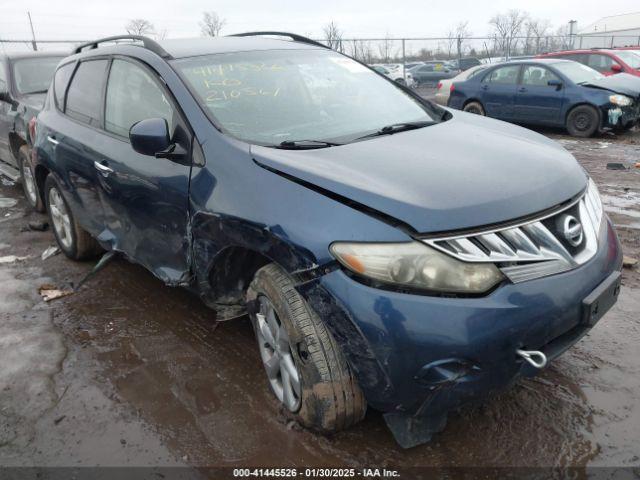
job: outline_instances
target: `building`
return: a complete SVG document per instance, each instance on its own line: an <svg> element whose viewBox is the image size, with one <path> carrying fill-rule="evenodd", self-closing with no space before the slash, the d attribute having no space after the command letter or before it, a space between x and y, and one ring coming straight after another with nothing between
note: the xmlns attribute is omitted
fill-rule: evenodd
<svg viewBox="0 0 640 480"><path fill-rule="evenodd" d="M573 42L574 48L604 48L640 45L640 12L631 13L604 17L582 29L579 30Z"/></svg>

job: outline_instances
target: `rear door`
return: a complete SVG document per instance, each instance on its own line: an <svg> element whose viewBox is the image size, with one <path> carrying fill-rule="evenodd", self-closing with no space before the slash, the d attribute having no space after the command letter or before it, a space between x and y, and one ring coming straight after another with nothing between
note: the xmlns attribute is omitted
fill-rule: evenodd
<svg viewBox="0 0 640 480"><path fill-rule="evenodd" d="M61 66L54 76L54 100L57 114L52 117L48 116L41 123L48 147L52 150L53 165L61 180L61 186L76 218L86 230L96 237L102 232L104 225L104 218L101 201L99 196L98 177L94 164L102 160L100 150L103 145L102 122L102 114L103 96L108 60L103 58L85 60L76 65L72 63ZM73 76L67 86L67 81L72 72Z"/></svg>
<svg viewBox="0 0 640 480"><path fill-rule="evenodd" d="M497 68L487 74L482 80L480 94L480 98L485 110L486 115L491 117L506 120L512 120L514 117L514 108L518 85L517 86L521 65L508 65Z"/></svg>
<svg viewBox="0 0 640 480"><path fill-rule="evenodd" d="M155 73L145 65L132 59L118 57L113 59L110 69L106 88L103 151L100 180L106 228L113 240L115 249L125 252L128 256L146 267L165 282L175 284L186 282L188 275L189 237L188 233L189 215L188 197L190 170L190 155L181 162L139 154L132 149L129 139L129 131L132 125L141 120L152 118L164 118L168 124L172 143L177 143L190 152L191 134L172 97Z"/></svg>
<svg viewBox="0 0 640 480"><path fill-rule="evenodd" d="M560 124L565 89L556 85L549 86L548 81L556 81L560 82L560 78L547 68L540 65L525 65L522 72L521 81L517 92L515 106L514 120L526 123L549 124Z"/></svg>

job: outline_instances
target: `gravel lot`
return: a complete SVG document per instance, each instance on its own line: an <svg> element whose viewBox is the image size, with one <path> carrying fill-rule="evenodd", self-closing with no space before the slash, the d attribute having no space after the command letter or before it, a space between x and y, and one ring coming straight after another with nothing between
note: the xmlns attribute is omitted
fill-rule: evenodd
<svg viewBox="0 0 640 480"><path fill-rule="evenodd" d="M451 415L448 426L432 443L404 451L397 447L378 412L369 411L364 423L330 438L316 435L287 422L269 392L249 322L245 319L217 324L215 314L184 290L168 288L142 268L117 259L75 294L44 304L37 287L48 282L64 289L90 271L92 263L73 263L61 254L42 261L39 255L54 242L53 233L28 230L28 223L46 218L28 210L19 188L3 181L0 185L0 257L27 257L0 264L0 465L77 466L95 465L182 466L415 466L640 466L640 323L640 275L638 267L624 270L623 289L619 302L588 336L534 379L525 380L481 406L467 407ZM558 131L543 131L573 153L599 185L607 211L617 226L625 254L640 259L640 169L633 166L640 160L640 132L577 141ZM607 170L609 162L621 163L630 169Z"/></svg>

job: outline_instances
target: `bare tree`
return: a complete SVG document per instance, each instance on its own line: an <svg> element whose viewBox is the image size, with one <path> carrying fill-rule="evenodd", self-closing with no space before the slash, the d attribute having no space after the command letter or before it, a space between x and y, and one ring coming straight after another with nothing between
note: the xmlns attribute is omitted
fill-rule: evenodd
<svg viewBox="0 0 640 480"><path fill-rule="evenodd" d="M226 24L226 20L220 17L216 12L212 11L203 12L203 19L200 23L201 31L203 35L213 37L219 36L222 30Z"/></svg>
<svg viewBox="0 0 640 480"><path fill-rule="evenodd" d="M496 45L503 53L505 57L508 57L516 46L518 39L513 37L519 36L525 23L528 18L528 13L513 9L503 14L498 14L491 18L489 23L493 28L492 36Z"/></svg>
<svg viewBox="0 0 640 480"><path fill-rule="evenodd" d="M125 26L125 30L131 35L153 35L155 30L153 24L149 21L145 19L131 19Z"/></svg>
<svg viewBox="0 0 640 480"><path fill-rule="evenodd" d="M373 62L373 50L369 41L361 40L355 40L355 39L350 42L350 56L362 62L369 64Z"/></svg>
<svg viewBox="0 0 640 480"><path fill-rule="evenodd" d="M167 28L162 28L155 33L155 36L157 40L163 40L167 38L169 34L169 32Z"/></svg>
<svg viewBox="0 0 640 480"><path fill-rule="evenodd" d="M550 23L548 19L538 19L530 18L526 21L525 28L526 36L527 36L525 44L525 54L536 53L540 53L541 47L541 39L549 35Z"/></svg>
<svg viewBox="0 0 640 480"><path fill-rule="evenodd" d="M323 33L326 44L330 48L338 51L343 52L343 32L338 28L337 24L333 21L323 27Z"/></svg>
<svg viewBox="0 0 640 480"><path fill-rule="evenodd" d="M468 20L463 22L459 22L456 27L455 30L457 53L458 58L461 58L464 52L465 45L468 41L468 38L472 36L472 32L468 29Z"/></svg>
<svg viewBox="0 0 640 480"><path fill-rule="evenodd" d="M378 45L378 50L379 56L383 62L388 63L397 56L397 48L394 48L394 41L387 32L384 38Z"/></svg>

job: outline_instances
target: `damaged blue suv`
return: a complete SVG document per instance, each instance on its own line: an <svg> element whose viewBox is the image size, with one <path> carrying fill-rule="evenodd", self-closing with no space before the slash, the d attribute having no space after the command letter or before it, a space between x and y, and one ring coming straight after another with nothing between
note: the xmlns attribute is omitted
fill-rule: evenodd
<svg viewBox="0 0 640 480"><path fill-rule="evenodd" d="M398 442L406 448L426 441L445 426L448 411L538 371L587 333L616 300L620 283L621 253L616 234L603 211L595 185L568 152L549 139L525 129L475 115L440 108L354 60L301 36L286 34L291 40L273 38L277 32L260 32L223 38L155 41L142 37L112 37L80 46L58 66L44 109L37 118L34 169L39 194L46 204L58 245L69 258L86 259L107 249L149 269L167 285L188 287L214 309L218 320L250 315L269 386L287 412L305 426L326 433L346 428L363 418L367 405L381 412Z"/></svg>

